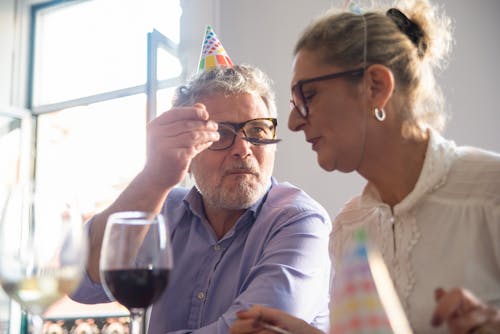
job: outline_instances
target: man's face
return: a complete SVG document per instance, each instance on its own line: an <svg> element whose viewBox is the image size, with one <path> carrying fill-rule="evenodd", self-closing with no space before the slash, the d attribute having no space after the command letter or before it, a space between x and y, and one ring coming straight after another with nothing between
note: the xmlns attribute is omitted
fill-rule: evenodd
<svg viewBox="0 0 500 334"><path fill-rule="evenodd" d="M192 161L190 168L197 188L204 198L205 205L214 208L220 208L236 210L248 208L264 195L270 181L274 164L276 145L254 145L236 136L234 144L227 149L218 151L206 150L197 155ZM243 93L227 96L219 94L201 98L196 102L203 103L206 107L211 119L216 122L228 122L239 123L255 118L270 117L268 110L260 97L249 94Z"/></svg>

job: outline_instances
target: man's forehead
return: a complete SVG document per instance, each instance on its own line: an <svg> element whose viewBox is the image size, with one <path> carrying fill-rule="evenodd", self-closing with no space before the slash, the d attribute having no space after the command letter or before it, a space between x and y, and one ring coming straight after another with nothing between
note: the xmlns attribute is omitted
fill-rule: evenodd
<svg viewBox="0 0 500 334"><path fill-rule="evenodd" d="M237 122L237 123L246 121L250 119L262 117L270 117L269 112L263 100L254 94L246 93L239 93L229 94L219 93L209 96L205 96L196 101L205 104L205 105L209 114L209 118L215 121Z"/></svg>

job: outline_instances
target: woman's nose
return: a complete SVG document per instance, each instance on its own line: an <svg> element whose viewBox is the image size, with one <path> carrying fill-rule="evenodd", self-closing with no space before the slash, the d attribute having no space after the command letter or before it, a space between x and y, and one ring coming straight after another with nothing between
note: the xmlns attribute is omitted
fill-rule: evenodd
<svg viewBox="0 0 500 334"><path fill-rule="evenodd" d="M289 112L288 124L288 128L292 131L296 132L301 130L306 121L299 113L296 109L292 109L290 113Z"/></svg>

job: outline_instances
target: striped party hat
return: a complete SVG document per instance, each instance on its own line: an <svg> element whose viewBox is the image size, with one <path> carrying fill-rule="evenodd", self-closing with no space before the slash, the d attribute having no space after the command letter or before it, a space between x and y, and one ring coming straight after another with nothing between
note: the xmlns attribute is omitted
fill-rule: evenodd
<svg viewBox="0 0 500 334"><path fill-rule="evenodd" d="M346 248L337 266L333 286L333 309L331 315L331 334L412 334L411 329L381 255L376 249L367 242L367 231L360 229L353 233L353 238Z"/></svg>
<svg viewBox="0 0 500 334"><path fill-rule="evenodd" d="M207 26L205 36L202 47L202 50L199 63L198 72L211 70L216 67L232 67L233 64L227 53L218 38L211 26Z"/></svg>

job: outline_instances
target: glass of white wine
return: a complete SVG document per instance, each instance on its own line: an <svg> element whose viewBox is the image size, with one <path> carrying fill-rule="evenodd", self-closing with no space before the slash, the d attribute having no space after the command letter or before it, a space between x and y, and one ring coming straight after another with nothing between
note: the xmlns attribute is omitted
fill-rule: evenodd
<svg viewBox="0 0 500 334"><path fill-rule="evenodd" d="M81 217L69 202L61 199L53 192L48 193L34 192L30 185L17 185L0 193L0 198L4 205L0 201L0 282L2 287L11 298L19 303L24 311L28 313L30 320L30 333L41 334L43 325L43 313L55 302L65 295L70 293L78 286L84 271L87 255L87 241Z"/></svg>

